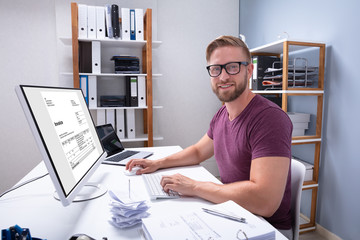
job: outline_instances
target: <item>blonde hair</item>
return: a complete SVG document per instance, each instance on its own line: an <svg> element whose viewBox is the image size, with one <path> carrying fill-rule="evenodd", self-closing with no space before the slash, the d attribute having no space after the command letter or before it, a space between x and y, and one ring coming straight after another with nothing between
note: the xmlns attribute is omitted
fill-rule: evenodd
<svg viewBox="0 0 360 240"><path fill-rule="evenodd" d="M226 36L222 35L224 36L220 36L214 40L207 46L206 53L206 57L207 63L209 60L211 55L215 49L219 47L230 46L242 48L245 54L246 59L250 64L251 60L251 55L249 50L246 44L239 38L231 36Z"/></svg>

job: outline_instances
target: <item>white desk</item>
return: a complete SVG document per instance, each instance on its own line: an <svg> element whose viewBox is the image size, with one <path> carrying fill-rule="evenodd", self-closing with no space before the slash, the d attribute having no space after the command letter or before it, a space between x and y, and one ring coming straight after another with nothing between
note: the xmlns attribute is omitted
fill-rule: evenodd
<svg viewBox="0 0 360 240"><path fill-rule="evenodd" d="M140 232L141 224L125 230L116 228L107 222L110 216L109 207L109 202L110 198L107 194L97 199L85 202L73 203L64 208L53 196L54 192L54 188L49 176L26 185L7 194L0 199L0 228L3 229L13 225L17 224L21 227L29 228L33 237L45 238L49 240L65 240L70 238L73 234L80 233L84 233L96 239L101 239L106 236L109 240L122 239L141 239ZM128 189L128 180L130 179L132 188L131 192L151 201L151 208L147 211L153 216L161 216L166 214L187 211L200 208L199 207L212 204L202 199L186 197L178 199L150 200L141 176L127 176L123 173L124 167L120 166L108 165L102 164L91 178L92 182L100 183L109 190L120 190L123 188ZM204 168L200 166L185 167L160 170L170 174L178 172L198 180L220 182ZM155 153L148 159L156 159L181 150L180 146L174 146L170 147L164 147L146 148ZM20 181L21 182L39 176L47 172L46 166L42 162ZM277 231L276 231L276 239L287 239Z"/></svg>

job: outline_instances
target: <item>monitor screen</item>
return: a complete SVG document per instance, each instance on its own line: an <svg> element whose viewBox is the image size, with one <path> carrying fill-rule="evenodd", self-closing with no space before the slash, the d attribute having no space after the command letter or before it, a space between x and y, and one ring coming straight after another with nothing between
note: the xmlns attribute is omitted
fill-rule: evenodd
<svg viewBox="0 0 360 240"><path fill-rule="evenodd" d="M19 85L16 89L17 94L32 131L52 180L59 198L64 206L69 205L74 199L84 185L105 157L106 155L99 139L89 111L82 93L81 89Z"/></svg>

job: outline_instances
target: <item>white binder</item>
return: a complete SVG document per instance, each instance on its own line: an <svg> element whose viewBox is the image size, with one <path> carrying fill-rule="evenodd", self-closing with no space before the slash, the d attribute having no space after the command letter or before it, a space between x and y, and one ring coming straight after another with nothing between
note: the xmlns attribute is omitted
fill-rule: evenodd
<svg viewBox="0 0 360 240"><path fill-rule="evenodd" d="M132 139L135 138L135 109L126 109L126 135L128 139Z"/></svg>
<svg viewBox="0 0 360 240"><path fill-rule="evenodd" d="M88 76L88 94L89 104L89 108L97 108L97 80L96 76Z"/></svg>
<svg viewBox="0 0 360 240"><path fill-rule="evenodd" d="M112 124L113 127L115 127L115 110L113 109L106 109L106 124Z"/></svg>
<svg viewBox="0 0 360 240"><path fill-rule="evenodd" d="M146 80L145 76L138 76L138 106L141 107L146 107Z"/></svg>
<svg viewBox="0 0 360 240"><path fill-rule="evenodd" d="M97 6L96 7L96 38L99 39L105 39L105 7Z"/></svg>
<svg viewBox="0 0 360 240"><path fill-rule="evenodd" d="M92 41L92 73L101 73L101 45L100 41Z"/></svg>
<svg viewBox="0 0 360 240"><path fill-rule="evenodd" d="M136 39L138 41L143 41L144 39L144 22L143 17L144 17L143 13L143 9L135 9L135 21Z"/></svg>
<svg viewBox="0 0 360 240"><path fill-rule="evenodd" d="M96 10L95 6L89 6L87 7L88 17L87 15L88 19L87 20L88 38L92 39L96 39Z"/></svg>
<svg viewBox="0 0 360 240"><path fill-rule="evenodd" d="M106 31L108 38L113 38L113 32L111 16L111 4L106 4L105 7L105 15L106 27Z"/></svg>
<svg viewBox="0 0 360 240"><path fill-rule="evenodd" d="M117 135L120 139L124 139L125 137L125 117L124 110L122 109L116 109L116 131Z"/></svg>
<svg viewBox="0 0 360 240"><path fill-rule="evenodd" d="M87 13L88 15L87 9L87 5L82 4L78 4L78 37L81 38L87 38L88 36L87 31L87 17L88 19Z"/></svg>
<svg viewBox="0 0 360 240"><path fill-rule="evenodd" d="M122 23L121 32L122 40L130 40L130 9L128 8L121 8L121 13Z"/></svg>
<svg viewBox="0 0 360 240"><path fill-rule="evenodd" d="M96 113L97 115L97 125L102 125L106 124L106 120L105 109L97 109Z"/></svg>

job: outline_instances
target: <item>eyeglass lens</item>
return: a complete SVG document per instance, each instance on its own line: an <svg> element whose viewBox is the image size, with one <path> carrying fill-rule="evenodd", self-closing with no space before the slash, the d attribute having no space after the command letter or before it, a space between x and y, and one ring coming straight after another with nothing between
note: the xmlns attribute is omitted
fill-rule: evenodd
<svg viewBox="0 0 360 240"><path fill-rule="evenodd" d="M220 75L223 68L225 69L228 74L233 75L237 74L241 71L240 70L241 63L226 63L228 64L221 65L217 65L209 66L209 68L208 68L210 76L215 77Z"/></svg>

